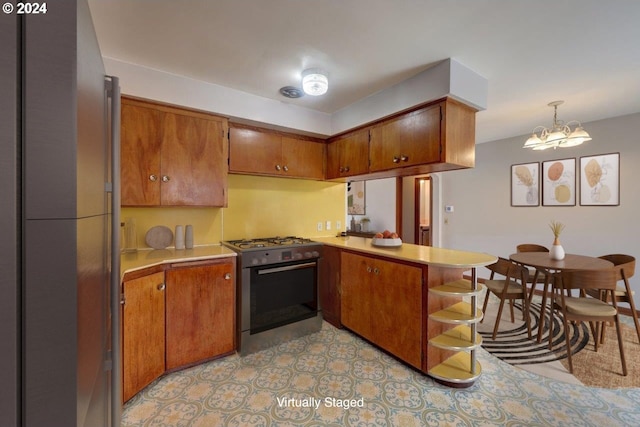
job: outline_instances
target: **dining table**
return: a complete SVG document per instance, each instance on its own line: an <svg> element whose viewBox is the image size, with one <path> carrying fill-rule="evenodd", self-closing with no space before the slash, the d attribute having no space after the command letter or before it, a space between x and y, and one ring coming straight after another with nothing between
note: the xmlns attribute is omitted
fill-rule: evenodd
<svg viewBox="0 0 640 427"><path fill-rule="evenodd" d="M518 264L534 268L540 271L545 275L545 279L543 287L537 342L541 343L545 319L544 317L547 300L547 294L551 285L553 290L557 284L558 275L563 271L580 270L597 270L610 268L615 265L611 262L601 258L590 256L574 254L566 254L562 260L556 260L551 258L549 252L520 252L509 255L509 259ZM535 282L531 289L531 296L535 290ZM550 316L552 312L552 307L550 307Z"/></svg>

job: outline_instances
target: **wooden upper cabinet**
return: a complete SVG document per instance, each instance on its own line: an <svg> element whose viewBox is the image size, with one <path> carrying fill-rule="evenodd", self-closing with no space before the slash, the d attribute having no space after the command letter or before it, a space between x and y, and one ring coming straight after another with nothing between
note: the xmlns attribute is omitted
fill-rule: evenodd
<svg viewBox="0 0 640 427"><path fill-rule="evenodd" d="M440 162L441 144L441 106L439 104L412 112L376 125L371 128L370 154L370 171L373 172L409 166Z"/></svg>
<svg viewBox="0 0 640 427"><path fill-rule="evenodd" d="M166 113L164 118L163 125L163 143L161 153L162 189L161 204L175 206L226 206L227 170L227 146L224 140L225 128L223 121L205 119L187 115Z"/></svg>
<svg viewBox="0 0 640 427"><path fill-rule="evenodd" d="M292 137L282 136L282 153L283 175L300 178L306 178L320 180L324 179L324 164L326 144Z"/></svg>
<svg viewBox="0 0 640 427"><path fill-rule="evenodd" d="M327 149L327 179L331 179L366 174L369 170L369 129L367 128L345 134L330 140Z"/></svg>
<svg viewBox="0 0 640 427"><path fill-rule="evenodd" d="M320 180L324 179L325 144L320 141L315 141L254 128L234 127L229 130L229 155L230 159L229 168L230 172L250 174L302 178Z"/></svg>
<svg viewBox="0 0 640 427"><path fill-rule="evenodd" d="M123 97L121 112L121 178L122 206L154 206L159 204L160 196L160 153L162 138L162 112L144 106L130 104Z"/></svg>
<svg viewBox="0 0 640 427"><path fill-rule="evenodd" d="M226 206L227 200L228 149L224 139L227 127L226 119L198 112L126 98L122 98L121 162L122 206Z"/></svg>
<svg viewBox="0 0 640 427"><path fill-rule="evenodd" d="M281 139L279 135L262 132L252 129L231 127L229 134L229 168L230 172L250 173L261 174L275 174L279 172L278 168L282 169Z"/></svg>

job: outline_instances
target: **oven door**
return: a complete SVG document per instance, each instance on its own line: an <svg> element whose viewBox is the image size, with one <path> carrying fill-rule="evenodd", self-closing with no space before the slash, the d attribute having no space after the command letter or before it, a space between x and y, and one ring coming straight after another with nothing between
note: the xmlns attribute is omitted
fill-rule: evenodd
<svg viewBox="0 0 640 427"><path fill-rule="evenodd" d="M252 335L271 329L317 316L319 307L318 300L318 265L317 260L305 260L296 262L254 267L249 268L249 280L248 299L246 292L243 301L249 305L247 325L243 316L243 333L248 329Z"/></svg>

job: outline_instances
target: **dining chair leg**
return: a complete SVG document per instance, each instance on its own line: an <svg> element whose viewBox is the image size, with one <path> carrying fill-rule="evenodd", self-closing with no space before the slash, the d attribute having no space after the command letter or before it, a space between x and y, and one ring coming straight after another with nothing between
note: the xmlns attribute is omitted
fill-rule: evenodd
<svg viewBox="0 0 640 427"><path fill-rule="evenodd" d="M543 286L542 303L541 303L539 323L539 327L537 339L537 343L541 343L544 328L545 320L545 316L544 318L548 290L550 283L548 274L545 278L545 282ZM551 319L550 322L551 324Z"/></svg>
<svg viewBox="0 0 640 427"><path fill-rule="evenodd" d="M531 327L531 323L530 308L526 297L524 298L523 299L523 310L524 320L527 327L528 333L528 338L531 339L532 337Z"/></svg>
<svg viewBox="0 0 640 427"><path fill-rule="evenodd" d="M511 322L514 323L515 323L514 308L514 299L510 299L510 306Z"/></svg>
<svg viewBox="0 0 640 427"><path fill-rule="evenodd" d="M486 292L485 299L483 305L482 312L486 314L487 311L486 310L487 308L490 295L490 292L488 288L487 287ZM484 320L485 316L484 315L480 321L481 324Z"/></svg>
<svg viewBox="0 0 640 427"><path fill-rule="evenodd" d="M504 306L504 299L501 299L496 319L493 331L492 339L495 340L496 338L499 325L501 319L502 313Z"/></svg>
<svg viewBox="0 0 640 427"><path fill-rule="evenodd" d="M631 311L634 322L636 329L637 334L639 343L640 343L640 323L638 318L638 314L636 310L635 305L633 298L633 296L630 296L632 297L628 298ZM631 289L627 289L628 295L631 295L630 290Z"/></svg>
<svg viewBox="0 0 640 427"><path fill-rule="evenodd" d="M570 338L568 328L568 324L567 320L566 320L563 315L563 325L565 338L565 342L569 367L569 371L571 374L573 373L572 354L570 343Z"/></svg>
<svg viewBox="0 0 640 427"><path fill-rule="evenodd" d="M617 332L619 345L619 349L620 355L623 371L623 376L627 376L628 372L627 371L626 361L624 352L623 345L622 333L618 315L615 316L615 321Z"/></svg>

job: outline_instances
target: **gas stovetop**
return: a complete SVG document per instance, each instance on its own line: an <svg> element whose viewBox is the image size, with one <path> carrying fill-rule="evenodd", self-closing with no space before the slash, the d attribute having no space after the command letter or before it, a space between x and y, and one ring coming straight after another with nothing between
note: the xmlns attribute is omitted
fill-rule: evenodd
<svg viewBox="0 0 640 427"><path fill-rule="evenodd" d="M277 236L275 237L249 239L233 240L222 242L226 246L238 251L245 251L265 249L295 247L300 247L313 245L317 245L319 243L314 242L307 238L303 238L294 236L289 236L281 237Z"/></svg>
<svg viewBox="0 0 640 427"><path fill-rule="evenodd" d="M277 237L223 241L222 244L239 253L239 267L248 267L269 264L274 264L304 260L312 260L320 258L322 250L322 244L309 239L291 236L283 237Z"/></svg>

